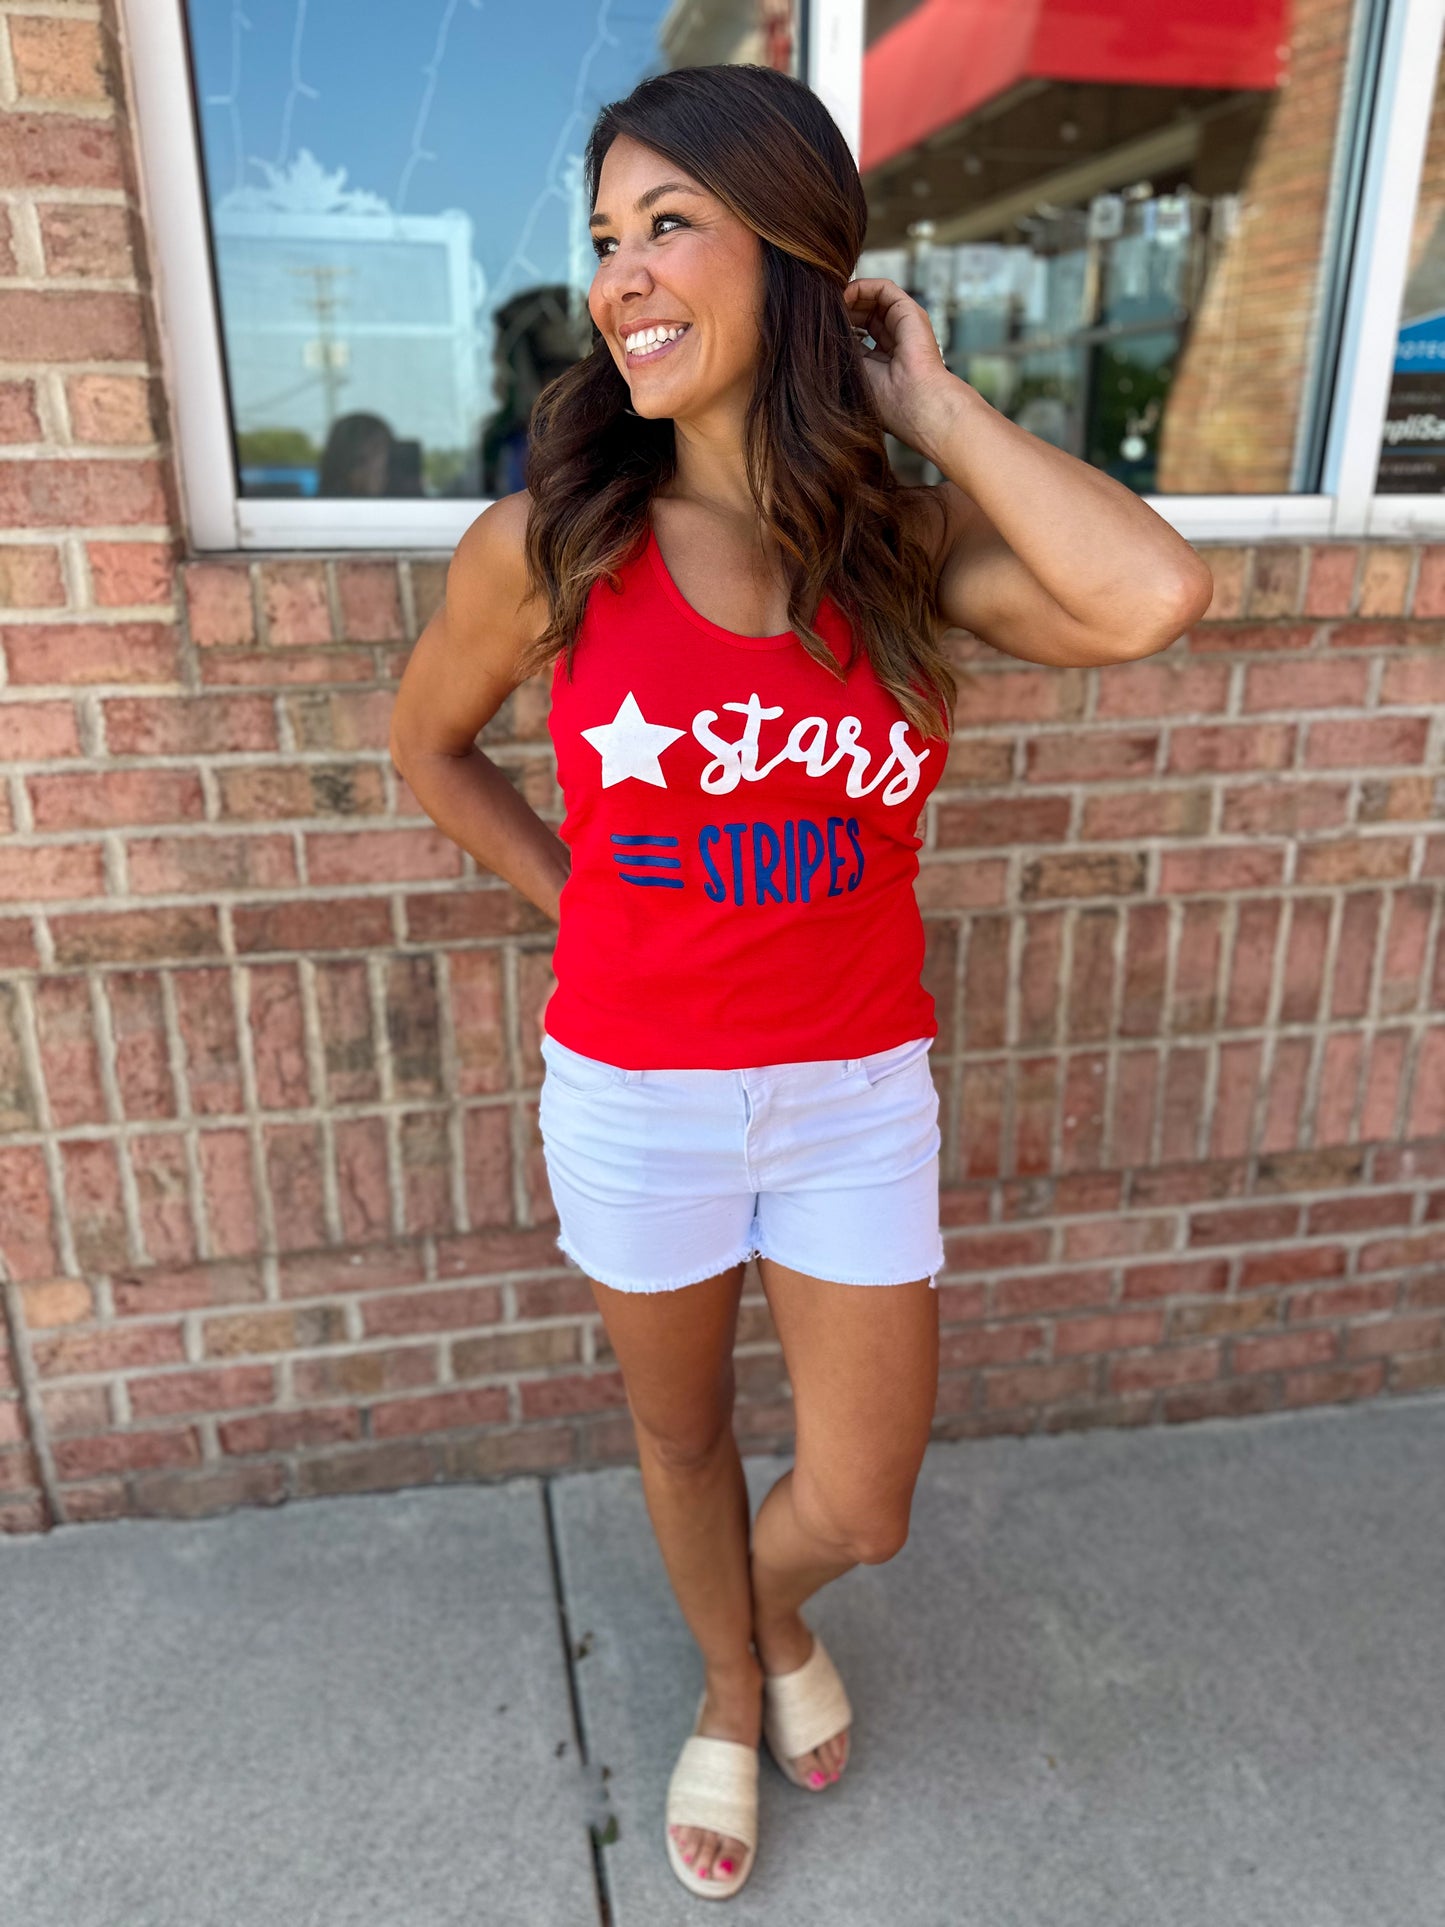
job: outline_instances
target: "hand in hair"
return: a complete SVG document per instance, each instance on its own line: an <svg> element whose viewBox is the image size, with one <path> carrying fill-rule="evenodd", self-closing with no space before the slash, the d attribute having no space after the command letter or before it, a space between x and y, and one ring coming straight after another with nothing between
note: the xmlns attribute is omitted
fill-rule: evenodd
<svg viewBox="0 0 1445 1927"><path fill-rule="evenodd" d="M851 281L842 295L856 334L872 338L873 348L860 346L867 381L885 429L907 445L918 448L941 411L956 406L957 390L964 385L945 365L928 315L924 308L892 279L868 278Z"/></svg>

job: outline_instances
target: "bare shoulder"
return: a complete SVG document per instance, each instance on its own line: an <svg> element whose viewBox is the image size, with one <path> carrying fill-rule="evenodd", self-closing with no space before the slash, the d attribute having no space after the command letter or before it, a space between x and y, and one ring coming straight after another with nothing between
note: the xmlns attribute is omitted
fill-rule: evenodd
<svg viewBox="0 0 1445 1927"><path fill-rule="evenodd" d="M458 754L470 746L513 689L526 679L519 667L523 654L548 625L545 597L528 595L525 542L532 499L526 490L496 499L476 517L461 537L448 564L444 598L417 640L399 687L390 725L393 760L412 752Z"/></svg>
<svg viewBox="0 0 1445 1927"><path fill-rule="evenodd" d="M509 646L524 646L545 628L547 617L540 600L527 597L525 545L532 500L529 491L521 490L491 502L470 525L457 544L448 567L445 605L448 624L474 645L504 656Z"/></svg>

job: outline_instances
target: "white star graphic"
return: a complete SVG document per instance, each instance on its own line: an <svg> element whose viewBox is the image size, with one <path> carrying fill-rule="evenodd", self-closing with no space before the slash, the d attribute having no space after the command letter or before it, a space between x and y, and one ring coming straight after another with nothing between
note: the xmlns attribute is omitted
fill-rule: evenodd
<svg viewBox="0 0 1445 1927"><path fill-rule="evenodd" d="M633 694L629 689L612 722L583 729L580 733L600 752L602 759L602 785L605 789L631 776L659 787L667 787L659 762L660 753L685 732L680 729L647 723Z"/></svg>

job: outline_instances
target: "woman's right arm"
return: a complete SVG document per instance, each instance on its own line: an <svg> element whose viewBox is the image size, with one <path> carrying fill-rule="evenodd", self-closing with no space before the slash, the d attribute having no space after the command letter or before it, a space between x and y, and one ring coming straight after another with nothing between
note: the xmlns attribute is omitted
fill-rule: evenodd
<svg viewBox="0 0 1445 1927"><path fill-rule="evenodd" d="M503 878L554 921L558 921L560 892L571 867L569 849L523 798L503 770L475 745L477 736L522 679L515 666L522 650L546 628L547 612L542 598L527 598L524 541L530 496L523 490L490 504L464 534L449 563L444 601L421 633L402 677L392 711L389 738L390 757L428 816L485 869Z"/></svg>

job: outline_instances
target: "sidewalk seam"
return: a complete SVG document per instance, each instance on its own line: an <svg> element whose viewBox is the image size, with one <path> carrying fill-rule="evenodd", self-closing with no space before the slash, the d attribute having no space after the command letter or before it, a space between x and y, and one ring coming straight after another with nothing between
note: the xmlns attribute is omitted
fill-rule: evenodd
<svg viewBox="0 0 1445 1927"><path fill-rule="evenodd" d="M590 1766L582 1701L577 1678L573 1636L563 1580L555 1514L553 1479L544 1476L541 1480L543 1514L546 1531L546 1543L564 1658L564 1669L579 1760L584 1768ZM599 1927L612 1927L613 1917L605 1860L596 1823L589 1825L588 1836L596 1894ZM597 1774L601 1805L607 1802L606 1788Z"/></svg>

